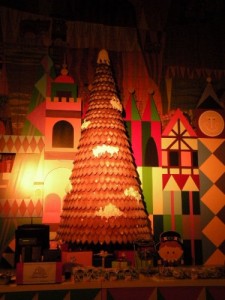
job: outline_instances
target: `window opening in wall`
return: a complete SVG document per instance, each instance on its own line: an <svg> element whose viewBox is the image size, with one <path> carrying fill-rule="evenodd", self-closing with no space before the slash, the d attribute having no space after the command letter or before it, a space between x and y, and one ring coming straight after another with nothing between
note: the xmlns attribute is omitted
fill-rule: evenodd
<svg viewBox="0 0 225 300"><path fill-rule="evenodd" d="M179 167L179 151L173 151L175 150L169 152L169 162L170 166L177 167Z"/></svg>
<svg viewBox="0 0 225 300"><path fill-rule="evenodd" d="M69 122L65 121L59 121L54 125L53 130L52 143L52 147L65 148L73 148L74 146L74 131L73 127Z"/></svg>

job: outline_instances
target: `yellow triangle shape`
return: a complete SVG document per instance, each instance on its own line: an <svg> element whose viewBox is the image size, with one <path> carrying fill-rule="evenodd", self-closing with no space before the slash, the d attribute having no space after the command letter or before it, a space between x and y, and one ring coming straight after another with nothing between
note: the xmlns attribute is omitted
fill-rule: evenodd
<svg viewBox="0 0 225 300"><path fill-rule="evenodd" d="M216 139L212 138L214 139L198 139L200 140L202 144L204 144L206 148L210 150L212 154L224 141L224 139Z"/></svg>
<svg viewBox="0 0 225 300"><path fill-rule="evenodd" d="M186 150L191 148L187 146L188 142L187 144L183 142L183 139L181 142L181 150ZM184 140L185 142L187 141L185 140Z"/></svg>
<svg viewBox="0 0 225 300"><path fill-rule="evenodd" d="M188 132L187 131L187 130L181 120L180 122L180 133L184 132L185 131L184 135L187 135L187 133L189 137L190 136Z"/></svg>
<svg viewBox="0 0 225 300"><path fill-rule="evenodd" d="M190 137L190 134L187 130L185 133L184 131L183 137Z"/></svg>
<svg viewBox="0 0 225 300"><path fill-rule="evenodd" d="M191 176L189 176L185 184L186 185L184 185L182 190L185 191L199 191L199 189L196 185L196 184L193 180Z"/></svg>
<svg viewBox="0 0 225 300"><path fill-rule="evenodd" d="M170 149L177 150L179 149L179 143L177 142L175 142L171 148L170 146Z"/></svg>
<svg viewBox="0 0 225 300"><path fill-rule="evenodd" d="M197 150L198 148L198 146L197 139L195 138L191 139L187 139L189 140L185 139L185 140L188 144L193 150Z"/></svg>
<svg viewBox="0 0 225 300"><path fill-rule="evenodd" d="M177 183L173 177L174 176L171 176L166 185L164 189L164 190L173 191L179 191L181 190Z"/></svg>
<svg viewBox="0 0 225 300"><path fill-rule="evenodd" d="M173 131L170 131L168 135L168 136L173 137L177 136L176 135Z"/></svg>
<svg viewBox="0 0 225 300"><path fill-rule="evenodd" d="M162 149L166 149L174 142L174 138L162 138Z"/></svg>
<svg viewBox="0 0 225 300"><path fill-rule="evenodd" d="M176 122L171 130L169 134L169 136L175 136L175 133L178 133L178 123Z"/></svg>

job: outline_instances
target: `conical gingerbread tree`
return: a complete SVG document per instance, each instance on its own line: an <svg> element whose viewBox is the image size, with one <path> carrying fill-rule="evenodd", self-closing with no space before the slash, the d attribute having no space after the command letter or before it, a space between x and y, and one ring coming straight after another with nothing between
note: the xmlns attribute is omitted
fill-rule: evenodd
<svg viewBox="0 0 225 300"><path fill-rule="evenodd" d="M106 50L101 50L98 56L96 71L90 94L90 98L87 111L85 117L81 130L81 137L79 143L78 150L75 154L74 165L70 179L72 188L65 198L60 222L58 232L58 236L64 243L85 244L107 244L130 244L139 239L151 240L151 231L150 224L144 205L142 192L139 179L122 115L122 106L117 94L115 82L113 78L109 59Z"/></svg>

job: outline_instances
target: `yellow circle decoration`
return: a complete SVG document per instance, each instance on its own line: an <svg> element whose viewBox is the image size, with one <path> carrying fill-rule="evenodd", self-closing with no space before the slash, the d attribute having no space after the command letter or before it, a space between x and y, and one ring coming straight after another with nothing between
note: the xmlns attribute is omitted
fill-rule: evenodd
<svg viewBox="0 0 225 300"><path fill-rule="evenodd" d="M200 117L198 122L200 130L206 135L212 137L218 136L219 135L223 132L224 128L224 120L222 116L217 112L212 110L210 110L202 113Z"/></svg>

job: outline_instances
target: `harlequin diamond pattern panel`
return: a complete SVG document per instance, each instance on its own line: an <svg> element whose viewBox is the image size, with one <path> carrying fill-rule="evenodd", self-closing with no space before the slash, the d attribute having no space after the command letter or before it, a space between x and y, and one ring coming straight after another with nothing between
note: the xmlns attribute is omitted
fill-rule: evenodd
<svg viewBox="0 0 225 300"><path fill-rule="evenodd" d="M0 152L3 153L41 153L44 148L44 138L40 136L17 136L3 135L5 136L0 136Z"/></svg>
<svg viewBox="0 0 225 300"><path fill-rule="evenodd" d="M0 203L0 217L8 218L9 217L18 217L16 218L23 217L41 217L43 212L43 208L42 201L40 200L35 201L31 199L27 198L29 199L2 199Z"/></svg>
<svg viewBox="0 0 225 300"><path fill-rule="evenodd" d="M204 264L223 264L225 257L224 241L225 221L224 206L225 208L225 154L225 139L198 139L199 147L199 160L200 186L205 188L200 188L201 205L202 224L202 232L204 236L203 243ZM202 214L202 211L208 209L210 213L206 214ZM211 251L204 251L209 245L211 245Z"/></svg>

